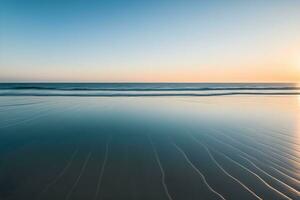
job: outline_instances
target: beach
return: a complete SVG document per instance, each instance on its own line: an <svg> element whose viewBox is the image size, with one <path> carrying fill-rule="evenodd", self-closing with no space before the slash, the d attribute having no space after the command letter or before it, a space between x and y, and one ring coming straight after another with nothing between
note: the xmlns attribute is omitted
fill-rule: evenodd
<svg viewBox="0 0 300 200"><path fill-rule="evenodd" d="M60 200L82 199L123 200L154 200L233 199L264 199L268 200L287 199L299 199L300 183L300 99L297 88L288 86L266 86L262 88L256 85L257 90L250 85L243 89L239 86L220 90L229 95L186 95L190 94L214 94L211 90L195 89L195 86L173 86L168 89L143 87L143 92L149 95L140 95L141 86L112 89L95 88L88 91L60 86L61 90L40 88L6 88L2 85L0 101L0 199L7 200L27 199ZM155 91L159 94L165 94L165 90L174 95L151 95ZM249 90L252 94L242 93Z"/></svg>

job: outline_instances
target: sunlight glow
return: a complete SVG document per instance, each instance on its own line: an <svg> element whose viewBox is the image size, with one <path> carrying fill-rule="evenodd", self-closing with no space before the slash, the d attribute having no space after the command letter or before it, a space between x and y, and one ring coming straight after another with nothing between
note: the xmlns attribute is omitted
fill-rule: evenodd
<svg viewBox="0 0 300 200"><path fill-rule="evenodd" d="M296 54L296 56L295 54L291 60L291 64L294 69L296 69L296 72L299 73L299 76L297 77L300 77L300 58L300 54Z"/></svg>
<svg viewBox="0 0 300 200"><path fill-rule="evenodd" d="M300 72L300 56L296 57L298 58L295 58L294 64L297 70Z"/></svg>

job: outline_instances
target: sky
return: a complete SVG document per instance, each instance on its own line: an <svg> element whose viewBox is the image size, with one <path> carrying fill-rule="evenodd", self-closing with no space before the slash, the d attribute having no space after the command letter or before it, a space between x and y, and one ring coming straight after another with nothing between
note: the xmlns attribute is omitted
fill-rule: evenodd
<svg viewBox="0 0 300 200"><path fill-rule="evenodd" d="M300 81L300 1L294 0L226 0L210 0L204 1L180 0L27 0L0 0L0 82L296 82Z"/></svg>

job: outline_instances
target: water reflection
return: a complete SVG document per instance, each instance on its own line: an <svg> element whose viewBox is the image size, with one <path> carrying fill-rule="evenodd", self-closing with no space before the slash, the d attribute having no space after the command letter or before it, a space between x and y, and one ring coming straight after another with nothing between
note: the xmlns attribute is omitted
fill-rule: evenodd
<svg viewBox="0 0 300 200"><path fill-rule="evenodd" d="M116 98L80 97L0 97L0 199L8 200L29 199L147 199L208 199L297 199L299 195L300 131L300 96L232 96L230 97L143 97L136 98L120 97Z"/></svg>

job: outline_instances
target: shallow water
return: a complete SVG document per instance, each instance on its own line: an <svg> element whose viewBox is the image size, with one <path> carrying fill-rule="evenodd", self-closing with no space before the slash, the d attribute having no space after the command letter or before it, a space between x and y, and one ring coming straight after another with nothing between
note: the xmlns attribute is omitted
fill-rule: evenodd
<svg viewBox="0 0 300 200"><path fill-rule="evenodd" d="M41 96L0 96L0 199L7 200L29 199L34 200L87 199L120 199L124 200L141 199L180 199L184 200L201 199L241 199L245 200L252 199L299 199L300 177L300 97L296 95L246 95L231 96L195 97L184 96L162 97L77 97Z"/></svg>

